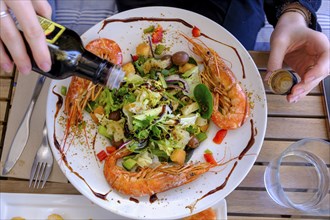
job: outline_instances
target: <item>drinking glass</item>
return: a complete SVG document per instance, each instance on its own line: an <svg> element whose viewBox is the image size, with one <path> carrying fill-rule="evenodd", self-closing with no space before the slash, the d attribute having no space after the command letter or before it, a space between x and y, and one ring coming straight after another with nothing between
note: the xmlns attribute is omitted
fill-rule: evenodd
<svg viewBox="0 0 330 220"><path fill-rule="evenodd" d="M292 208L317 215L330 215L330 176L327 164L330 164L330 142L321 139L313 138L308 138L297 141L291 145L277 157L272 160L267 167L264 174L264 181L266 189L271 198L277 203L282 206Z"/></svg>

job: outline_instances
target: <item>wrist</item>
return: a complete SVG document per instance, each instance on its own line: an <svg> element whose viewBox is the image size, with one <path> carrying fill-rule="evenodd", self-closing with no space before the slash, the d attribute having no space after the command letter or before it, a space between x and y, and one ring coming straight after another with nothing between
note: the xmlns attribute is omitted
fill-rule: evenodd
<svg viewBox="0 0 330 220"><path fill-rule="evenodd" d="M307 26L311 25L311 13L308 9L303 6L298 2L293 2L295 3L292 3L284 5L282 9L280 14L280 18L286 16L285 14L293 14L293 13L302 17L304 20Z"/></svg>
<svg viewBox="0 0 330 220"><path fill-rule="evenodd" d="M286 13L282 14L277 23L276 27L285 25L283 26L298 27L308 27L308 26L303 16L300 14L296 12L292 11L287 11Z"/></svg>

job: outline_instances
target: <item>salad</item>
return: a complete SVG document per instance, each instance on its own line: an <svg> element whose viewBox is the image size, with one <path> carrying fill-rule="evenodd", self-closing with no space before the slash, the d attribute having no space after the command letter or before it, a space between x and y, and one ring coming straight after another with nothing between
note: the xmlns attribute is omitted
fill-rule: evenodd
<svg viewBox="0 0 330 220"><path fill-rule="evenodd" d="M105 87L96 100L88 102L85 109L89 112L93 120L98 126L98 133L110 140L111 145L107 147L108 154L121 147L127 148L133 153L123 158L122 165L128 170L133 170L139 167L151 166L154 162L163 161L176 163L181 165L188 161L191 150L197 148L207 137L207 133L213 106L212 96L207 86L200 82L198 62L185 51L178 51L173 54L166 54L167 48L162 43L159 24L157 27L151 26L144 30L144 34L150 35L150 42L143 42L137 45L135 53L131 55L132 61L122 66L125 73L125 78L119 89L111 90ZM104 160L102 154L98 154L100 160Z"/></svg>

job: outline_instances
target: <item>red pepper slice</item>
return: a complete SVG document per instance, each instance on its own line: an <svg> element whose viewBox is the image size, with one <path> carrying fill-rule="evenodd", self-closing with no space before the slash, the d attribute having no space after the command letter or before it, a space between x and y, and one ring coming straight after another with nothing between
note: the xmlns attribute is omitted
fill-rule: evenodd
<svg viewBox="0 0 330 220"><path fill-rule="evenodd" d="M154 44L161 42L163 38L163 29L159 24L152 34L152 43L156 43Z"/></svg>
<svg viewBox="0 0 330 220"><path fill-rule="evenodd" d="M131 55L131 57L133 61L133 62L138 60L139 56L138 58L138 55Z"/></svg>
<svg viewBox="0 0 330 220"><path fill-rule="evenodd" d="M217 165L217 163L213 156L213 154L210 150L206 150L205 152L204 150L204 158L206 161L207 162L213 165Z"/></svg>
<svg viewBox="0 0 330 220"><path fill-rule="evenodd" d="M195 26L194 26L192 30L192 33L193 37L197 37L201 36L201 32L200 29Z"/></svg>
<svg viewBox="0 0 330 220"><path fill-rule="evenodd" d="M104 161L102 160L106 159L107 155L108 156L106 152L104 150L100 151L97 155L98 159L101 161Z"/></svg>
<svg viewBox="0 0 330 220"><path fill-rule="evenodd" d="M213 142L217 144L221 144L227 133L227 130L223 129L222 129L218 131L213 139Z"/></svg>
<svg viewBox="0 0 330 220"><path fill-rule="evenodd" d="M112 146L108 146L106 147L106 151L109 155L110 154L116 151L116 147Z"/></svg>

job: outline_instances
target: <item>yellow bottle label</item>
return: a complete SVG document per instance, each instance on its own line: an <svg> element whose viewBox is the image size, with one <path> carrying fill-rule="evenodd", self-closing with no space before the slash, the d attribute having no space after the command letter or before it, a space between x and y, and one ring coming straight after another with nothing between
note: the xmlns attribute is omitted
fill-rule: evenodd
<svg viewBox="0 0 330 220"><path fill-rule="evenodd" d="M39 22L44 31L46 38L47 42L52 44L56 42L57 40L65 30L65 27L49 20L42 17L38 16Z"/></svg>

